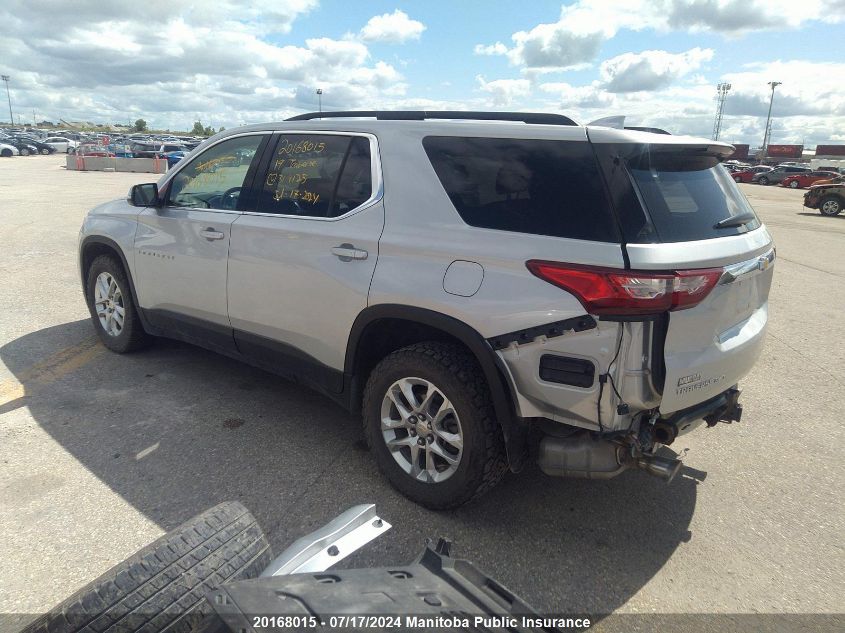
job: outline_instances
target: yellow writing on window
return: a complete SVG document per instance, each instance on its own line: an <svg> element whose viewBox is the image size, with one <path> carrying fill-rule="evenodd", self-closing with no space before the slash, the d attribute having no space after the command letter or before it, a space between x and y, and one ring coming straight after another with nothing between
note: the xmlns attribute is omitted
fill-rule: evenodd
<svg viewBox="0 0 845 633"><path fill-rule="evenodd" d="M283 187L276 191L273 196L274 200L278 202L284 199L297 200L313 204L316 204L322 195L303 189L290 189Z"/></svg>

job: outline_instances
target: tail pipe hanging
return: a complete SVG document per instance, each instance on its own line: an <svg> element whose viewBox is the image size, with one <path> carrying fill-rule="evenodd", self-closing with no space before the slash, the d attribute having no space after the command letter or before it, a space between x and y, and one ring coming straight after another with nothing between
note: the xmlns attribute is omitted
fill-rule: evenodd
<svg viewBox="0 0 845 633"><path fill-rule="evenodd" d="M589 479L611 479L629 468L636 467L669 483L676 476L682 465L682 461L651 454L642 454L636 457L631 456L629 448L621 444L604 439L596 439L587 431L563 438L546 435L541 441L538 462L541 470L548 475L563 477Z"/></svg>

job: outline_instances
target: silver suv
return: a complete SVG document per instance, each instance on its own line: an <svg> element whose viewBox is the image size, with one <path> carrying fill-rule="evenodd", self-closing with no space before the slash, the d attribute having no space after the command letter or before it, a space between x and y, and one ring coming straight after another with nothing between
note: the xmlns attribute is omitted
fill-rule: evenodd
<svg viewBox="0 0 845 633"><path fill-rule="evenodd" d="M681 462L656 451L699 425L740 419L737 383L753 366L763 346L774 251L771 237L720 163L734 148L709 140L630 130L579 126L561 115L513 113L349 112L303 115L285 122L232 129L208 139L156 184L134 186L128 198L97 206L85 219L80 236L79 265L93 324L105 345L118 353L138 349L158 335L187 341L275 372L327 395L362 416L365 435L380 469L396 488L419 504L438 509L459 506L493 487L507 470L520 471L531 454L550 475L605 479L633 467L670 480Z"/></svg>

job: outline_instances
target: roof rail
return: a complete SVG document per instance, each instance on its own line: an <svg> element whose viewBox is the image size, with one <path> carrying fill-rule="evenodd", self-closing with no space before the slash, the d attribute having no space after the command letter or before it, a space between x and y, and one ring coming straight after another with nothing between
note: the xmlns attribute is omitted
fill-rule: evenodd
<svg viewBox="0 0 845 633"><path fill-rule="evenodd" d="M565 115L546 113L462 111L381 111L371 110L369 111L344 111L312 112L291 117L286 121L299 121L334 118L375 118L379 120L412 120L445 119L523 122L529 124L564 125L573 126L578 124Z"/></svg>

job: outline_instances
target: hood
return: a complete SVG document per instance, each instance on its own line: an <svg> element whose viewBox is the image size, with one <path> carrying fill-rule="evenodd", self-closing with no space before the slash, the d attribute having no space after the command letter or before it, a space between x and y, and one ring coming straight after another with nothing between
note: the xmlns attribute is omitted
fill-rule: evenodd
<svg viewBox="0 0 845 633"><path fill-rule="evenodd" d="M808 193L816 191L831 189L841 189L845 190L845 183L830 183L826 184L822 184L812 185L808 188Z"/></svg>

